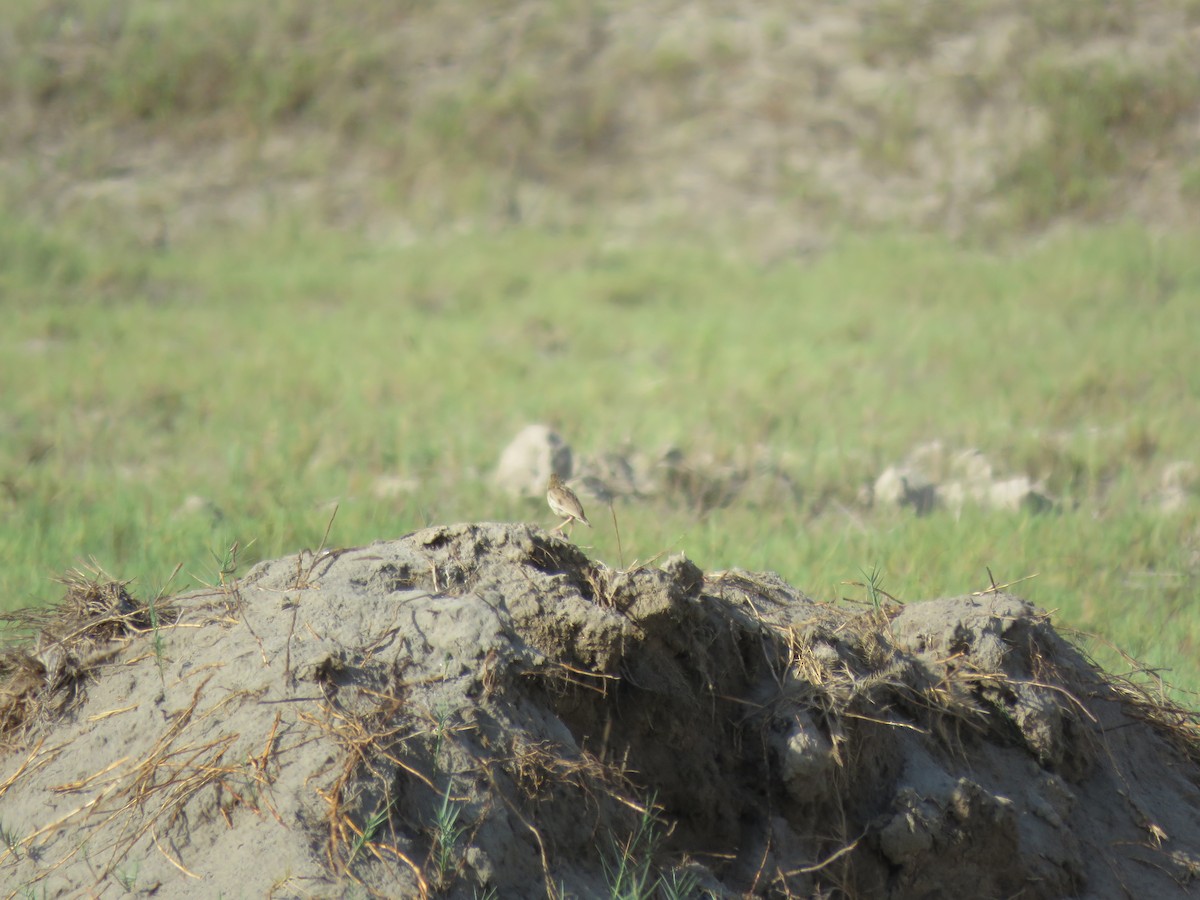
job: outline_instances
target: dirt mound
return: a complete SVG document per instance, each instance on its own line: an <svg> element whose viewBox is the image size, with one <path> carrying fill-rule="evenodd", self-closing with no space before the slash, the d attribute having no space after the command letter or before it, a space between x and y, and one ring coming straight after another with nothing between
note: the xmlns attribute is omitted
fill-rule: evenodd
<svg viewBox="0 0 1200 900"><path fill-rule="evenodd" d="M68 597L93 589L89 603L69 602L37 622L40 636L0 659L0 721L9 746L0 760L0 880L12 894L325 897L354 892L390 897L827 896L944 897L1183 896L1200 867L1200 749L1196 719L1096 670L1029 604L1002 593L857 611L816 603L770 574L705 573L680 556L659 567L617 572L591 560L576 546L528 525L481 524L431 528L395 541L260 564L239 582L146 605L102 584L74 583Z"/></svg>

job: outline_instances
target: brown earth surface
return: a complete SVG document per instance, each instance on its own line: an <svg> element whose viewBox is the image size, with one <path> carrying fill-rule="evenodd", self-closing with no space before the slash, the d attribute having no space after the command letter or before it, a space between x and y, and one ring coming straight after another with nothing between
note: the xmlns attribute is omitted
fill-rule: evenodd
<svg viewBox="0 0 1200 900"><path fill-rule="evenodd" d="M1190 225L1200 210L1199 6L1174 0L1060 3L996 0L970 4L881 2L716 4L662 2L557 5L517 0L484 8L357 2L337 7L297 0L286 17L248 18L241 4L215 7L203 17L164 11L160 21L120 7L103 16L65 15L51 4L0 43L0 90L0 183L12 182L10 202L55 222L89 212L105 225L156 243L210 227L251 227L287 212L400 240L473 222L554 226L599 217L613 233L719 222L770 260L820 251L833 228L916 227L963 233L1033 229L1071 220L1134 219L1164 227Z"/></svg>
<svg viewBox="0 0 1200 900"><path fill-rule="evenodd" d="M37 633L0 656L0 815L2 896L345 897L632 897L630 876L695 897L1184 897L1200 869L1200 748L1196 718L1093 666L1032 605L1001 591L931 602L852 609L813 601L771 573L703 572L683 557L620 572L588 558L579 547L531 525L469 524L426 529L398 540L262 563L238 581L149 604L104 577L74 577L60 606L15 616Z"/></svg>

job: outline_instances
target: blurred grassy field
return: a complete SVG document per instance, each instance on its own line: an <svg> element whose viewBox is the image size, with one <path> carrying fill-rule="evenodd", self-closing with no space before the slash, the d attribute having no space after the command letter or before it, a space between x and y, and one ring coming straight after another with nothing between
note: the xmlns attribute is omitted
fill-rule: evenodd
<svg viewBox="0 0 1200 900"><path fill-rule="evenodd" d="M54 598L50 576L93 556L108 571L155 592L181 562L172 590L216 579L226 548L239 541L241 565L319 544L336 503L330 545L352 545L449 520L552 520L541 504L518 505L491 491L486 478L506 440L528 421L552 422L581 453L670 444L727 458L759 445L781 461L804 491L801 503L738 503L703 516L651 504L618 506L625 562L682 550L705 568L771 568L820 599L865 595L847 583L876 570L887 592L909 601L986 588L988 566L1000 582L1032 576L1017 591L1058 612L1057 621L1100 633L1190 688L1200 688L1195 652L1200 623L1193 605L1200 572L1200 511L1195 497L1171 515L1157 510L1156 490L1165 464L1193 457L1200 435L1200 368L1190 362L1200 339L1200 266L1193 234L1163 239L1134 226L1068 234L1016 252L983 252L928 236L846 238L818 260L763 266L726 247L660 240L618 243L598 231L515 230L402 244L292 227L226 236L146 253L5 217L0 222L6 325L0 337L0 378L7 387L0 438L0 597L8 608ZM1001 470L1034 474L1063 505L1055 514L938 512L926 517L858 506L859 488L917 444L932 439L985 451ZM595 532L576 532L599 559L619 563L611 522L600 511ZM376 495L384 479L398 479L399 493Z"/></svg>

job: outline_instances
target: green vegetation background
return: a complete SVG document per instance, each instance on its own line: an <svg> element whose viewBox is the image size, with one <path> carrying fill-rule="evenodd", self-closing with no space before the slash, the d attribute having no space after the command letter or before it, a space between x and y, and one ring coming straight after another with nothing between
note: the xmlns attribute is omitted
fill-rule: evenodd
<svg viewBox="0 0 1200 900"><path fill-rule="evenodd" d="M818 599L864 598L870 572L887 592L908 602L987 588L990 576L1055 612L1055 622L1099 634L1092 646L1107 666L1128 668L1109 641L1191 690L1199 689L1200 503L1194 491L1170 514L1158 508L1162 473L1174 461L1200 462L1200 230L1129 220L1113 207L1113 180L1129 163L1119 129L1170 129L1195 111L1196 92L1169 88L1172 70L1103 76L1035 66L1025 88L1053 107L1064 84L1073 114L1006 174L1007 214L977 228L857 227L855 216L819 197L827 240L817 252L767 259L738 237L736 208L710 223L649 222L619 229L587 169L604 156L628 78L690 78L686 55L661 52L614 83L562 82L560 57L584 7L557 5L520 73L491 81L485 60L435 103L414 105L380 22L396 9L365 2L336 17L317 4L285 3L270 14L237 0L214 4L56 4L21 0L7 23L0 91L8 115L3 150L0 268L0 608L54 600L53 575L91 560L150 595L182 564L171 591L219 579L236 541L239 567L320 544L336 505L329 544L347 547L454 520L552 521L541 503L516 504L490 489L488 475L506 441L530 420L554 424L580 453L671 446L724 459L761 449L780 460L804 491L801 503L739 503L704 514L651 502L618 504L623 554L605 514L575 537L611 566L682 550L704 568L773 569ZM288 200L239 224L237 216L176 228L173 199L140 218L104 196L82 203L72 187L102 182L145 147L173 141L183 170L231 147L234 191L269 176L261 147L282 134L290 144L289 171L319 181L353 145L370 148L360 215L326 195ZM1050 514L865 509L858 494L884 467L928 440L981 449L1002 471L1039 477L1060 506ZM938 29L972 25L902 17L902 7L880 4L900 25L864 32L863 53L919 54ZM516 179L540 180L570 215L516 218L504 212ZM903 159L904 129L875 136L885 166ZM1108 20L1053 21L1046 28L1110 29ZM520 4L479 4L478 16L511 14ZM400 213L411 229L385 227Z"/></svg>

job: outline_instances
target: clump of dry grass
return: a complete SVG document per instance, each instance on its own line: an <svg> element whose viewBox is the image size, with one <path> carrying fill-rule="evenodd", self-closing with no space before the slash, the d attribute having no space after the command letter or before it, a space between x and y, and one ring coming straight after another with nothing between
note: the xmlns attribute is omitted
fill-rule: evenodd
<svg viewBox="0 0 1200 900"><path fill-rule="evenodd" d="M1128 664L1129 668L1125 673L1107 671L1093 661L1089 660L1098 680L1118 698L1126 712L1133 718L1144 721L1191 761L1200 764L1200 706L1195 695L1189 695L1193 704L1189 708L1171 698L1179 691L1163 679L1160 673L1110 643L1110 648ZM1098 641L1097 636L1074 632L1079 636Z"/></svg>
<svg viewBox="0 0 1200 900"><path fill-rule="evenodd" d="M131 581L115 579L94 563L81 569L71 569L57 580L67 589L59 602L49 607L24 609L0 615L0 623L6 630L0 651L0 742L19 743L33 724L46 721L67 712L79 700L79 687L94 669L122 651L127 639L153 630L176 617L176 610L159 599L153 604L142 603L126 590Z"/></svg>

